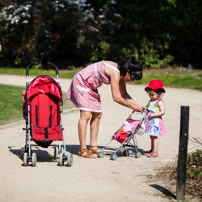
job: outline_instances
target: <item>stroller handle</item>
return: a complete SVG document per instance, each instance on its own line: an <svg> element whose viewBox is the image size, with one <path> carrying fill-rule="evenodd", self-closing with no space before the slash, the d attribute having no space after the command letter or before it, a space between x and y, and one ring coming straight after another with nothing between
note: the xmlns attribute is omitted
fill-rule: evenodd
<svg viewBox="0 0 202 202"><path fill-rule="evenodd" d="M35 62L31 64L29 64L26 68L26 76L29 76L29 68L30 68L38 63ZM56 73L56 75L59 75L58 71L58 67L55 65L49 62L46 63L54 67L55 67Z"/></svg>
<svg viewBox="0 0 202 202"><path fill-rule="evenodd" d="M58 67L52 63L50 62L48 62L46 63L54 67L55 67L56 73L56 75L59 75L58 71Z"/></svg>
<svg viewBox="0 0 202 202"><path fill-rule="evenodd" d="M31 64L26 67L26 76L29 76L29 68L37 64L36 62L35 62Z"/></svg>

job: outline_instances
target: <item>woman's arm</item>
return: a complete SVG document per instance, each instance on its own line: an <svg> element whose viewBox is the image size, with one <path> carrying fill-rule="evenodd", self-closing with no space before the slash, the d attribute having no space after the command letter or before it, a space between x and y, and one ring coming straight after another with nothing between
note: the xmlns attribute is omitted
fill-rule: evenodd
<svg viewBox="0 0 202 202"><path fill-rule="evenodd" d="M126 85L124 81L122 80L120 80L119 85L120 93L123 98L129 102L130 102L135 105L136 105L136 103L127 92L126 87Z"/></svg>
<svg viewBox="0 0 202 202"><path fill-rule="evenodd" d="M111 76L111 88L113 100L118 103L122 105L130 108L134 110L135 111L142 112L144 109L144 107L135 103L135 102L130 96L127 92L126 90L126 86L124 80L120 79L120 74L117 72L113 71L112 75Z"/></svg>
<svg viewBox="0 0 202 202"><path fill-rule="evenodd" d="M149 114L149 118L154 118L162 116L165 114L165 107L163 101L159 101L158 104L159 108L159 112L157 113L151 113Z"/></svg>

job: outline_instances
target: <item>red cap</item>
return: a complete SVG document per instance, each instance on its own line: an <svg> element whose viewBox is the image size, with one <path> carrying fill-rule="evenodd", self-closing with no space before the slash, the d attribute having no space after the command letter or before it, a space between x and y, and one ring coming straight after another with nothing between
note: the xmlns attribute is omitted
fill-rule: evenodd
<svg viewBox="0 0 202 202"><path fill-rule="evenodd" d="M163 82L160 80L151 80L149 84L150 85L146 87L145 90L146 91L148 91L148 89L157 90L158 89L162 89L163 91L163 93L165 93L165 89L163 87Z"/></svg>

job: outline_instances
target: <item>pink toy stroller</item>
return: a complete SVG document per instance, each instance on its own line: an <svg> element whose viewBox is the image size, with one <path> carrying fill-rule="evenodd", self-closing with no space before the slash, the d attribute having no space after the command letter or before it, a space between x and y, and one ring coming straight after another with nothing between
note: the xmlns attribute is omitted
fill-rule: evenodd
<svg viewBox="0 0 202 202"><path fill-rule="evenodd" d="M129 125L131 130L129 131L124 131L123 128L123 123L121 126L115 133L112 137L110 141L108 143L97 155L99 158L103 158L104 156L104 152L103 154L104 149L116 150L115 151L115 152L110 155L110 159L112 160L116 160L117 158L117 154L115 154L119 151L123 151L123 155L125 156L129 156L130 154L128 149L125 149L125 147L130 147L135 148L135 156L138 158L140 158L142 154L139 152L138 151L137 139L136 134L140 135L144 134L144 123L148 116L149 112L150 111L146 109L144 112L146 114L139 120L134 120L131 118L134 111L133 111L125 121L124 123L126 123ZM109 147L107 146L114 140L118 141L121 145L117 148ZM133 144L129 141L133 140Z"/></svg>
<svg viewBox="0 0 202 202"><path fill-rule="evenodd" d="M25 137L26 144L21 150L21 156L23 160L25 166L27 166L29 162L32 162L32 166L36 166L37 161L37 157L36 153L32 153L31 144L32 139L37 145L45 148L49 147L53 141L59 141L59 145L54 147L54 159L59 158L59 165L62 166L64 165L64 161L67 161L67 166L72 166L73 161L73 157L71 153L66 154L66 149L64 131L62 113L62 103L63 105L62 97L62 93L60 84L59 79L58 68L52 63L48 62L48 64L54 66L56 70L57 81L56 81L50 77L45 75L38 76L30 82L28 78L29 78L29 68L35 65L35 63L28 65L26 69L26 78L27 76L26 85L26 91L23 91L23 116L26 121L26 128L23 129L26 131L26 139ZM63 148L61 145L60 141L63 141Z"/></svg>

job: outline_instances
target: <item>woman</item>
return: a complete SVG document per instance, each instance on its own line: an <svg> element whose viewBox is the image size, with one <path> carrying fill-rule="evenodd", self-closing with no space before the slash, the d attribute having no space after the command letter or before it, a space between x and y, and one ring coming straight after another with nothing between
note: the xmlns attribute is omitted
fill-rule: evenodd
<svg viewBox="0 0 202 202"><path fill-rule="evenodd" d="M69 100L80 110L80 118L78 124L78 131L79 135L80 147L79 156L87 158L96 158L93 154L97 154L100 150L97 146L97 141L99 126L100 119L102 114L101 110L100 97L97 88L103 84L111 84L111 88L112 96L114 101L135 111L141 112L144 110L144 106L139 105L135 103L135 102L126 91L126 82L128 82L136 80L140 80L142 77L142 67L140 63L136 62L134 57L132 56L124 59L117 63L110 61L102 61L88 66L83 69L74 76L66 97ZM87 124L90 119L90 144L89 151L86 147L86 136Z"/></svg>

